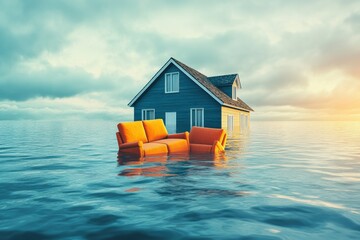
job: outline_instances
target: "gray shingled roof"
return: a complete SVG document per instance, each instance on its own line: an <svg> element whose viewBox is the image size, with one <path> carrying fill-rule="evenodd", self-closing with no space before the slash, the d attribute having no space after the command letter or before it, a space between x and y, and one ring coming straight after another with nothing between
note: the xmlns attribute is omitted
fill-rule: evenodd
<svg viewBox="0 0 360 240"><path fill-rule="evenodd" d="M207 77L209 81L215 85L217 87L231 86L235 80L237 74L229 74L227 75L215 76Z"/></svg>
<svg viewBox="0 0 360 240"><path fill-rule="evenodd" d="M187 72L192 76L201 84L225 104L232 106L236 108L240 108L249 111L254 111L253 109L240 99L234 100L227 95L212 83L210 79L208 77L194 69L179 61L173 58L171 58ZM236 76L238 74L232 74L230 75L222 75L225 76L229 76L234 75ZM215 79L218 78L219 80L221 76L216 76Z"/></svg>

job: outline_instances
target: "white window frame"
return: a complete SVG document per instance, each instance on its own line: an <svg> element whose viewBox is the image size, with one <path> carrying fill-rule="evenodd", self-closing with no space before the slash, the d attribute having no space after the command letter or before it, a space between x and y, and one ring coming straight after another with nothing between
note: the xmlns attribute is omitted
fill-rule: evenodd
<svg viewBox="0 0 360 240"><path fill-rule="evenodd" d="M141 119L144 120L153 120L151 119L144 119L144 116L146 116L146 112L149 111L153 111L154 113L154 120L155 118L155 109L142 109L141 111L142 115Z"/></svg>
<svg viewBox="0 0 360 240"><path fill-rule="evenodd" d="M165 75L165 79L164 83L165 81L164 87L165 85L164 89L165 87L165 93L178 93L180 88L180 79L179 81L180 76L179 72L172 72L170 73L166 73ZM177 90L172 90L174 89L173 82L173 76L176 76L177 74ZM167 80L170 79L169 85L172 86L168 88L172 89L168 91L167 86Z"/></svg>
<svg viewBox="0 0 360 240"><path fill-rule="evenodd" d="M198 109L202 110L202 126L198 126L200 127L204 127L204 114L205 116L204 112L204 108L190 108L190 128L191 128L193 127L192 122L193 118L192 120L192 113L194 109L196 113L196 110L200 110ZM197 118L197 116L195 113L195 118Z"/></svg>
<svg viewBox="0 0 360 240"><path fill-rule="evenodd" d="M240 92L240 88L238 83L236 81L232 86L232 98L233 100L237 100L237 99L239 96Z"/></svg>

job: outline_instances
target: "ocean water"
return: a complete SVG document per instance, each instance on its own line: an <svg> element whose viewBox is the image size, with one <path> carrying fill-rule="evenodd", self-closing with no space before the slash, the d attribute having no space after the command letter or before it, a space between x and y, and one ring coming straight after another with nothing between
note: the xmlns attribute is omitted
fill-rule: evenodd
<svg viewBox="0 0 360 240"><path fill-rule="evenodd" d="M252 122L250 130L230 137L225 156L187 156L153 157L141 161L117 159L116 123L103 121L1 121L0 126L0 239L240 239L360 239L360 122Z"/></svg>

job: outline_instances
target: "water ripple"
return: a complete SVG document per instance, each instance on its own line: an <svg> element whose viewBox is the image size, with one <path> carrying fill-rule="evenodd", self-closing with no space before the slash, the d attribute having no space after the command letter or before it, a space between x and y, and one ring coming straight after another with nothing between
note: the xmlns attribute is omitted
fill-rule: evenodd
<svg viewBox="0 0 360 240"><path fill-rule="evenodd" d="M2 121L0 125L0 190L0 239L269 239L309 239L313 240L330 239L358 239L360 234L360 146L360 123L321 122L253 122L250 131L230 135L226 153L218 156L200 155L117 159L117 146L115 137L116 123L103 121L75 122Z"/></svg>

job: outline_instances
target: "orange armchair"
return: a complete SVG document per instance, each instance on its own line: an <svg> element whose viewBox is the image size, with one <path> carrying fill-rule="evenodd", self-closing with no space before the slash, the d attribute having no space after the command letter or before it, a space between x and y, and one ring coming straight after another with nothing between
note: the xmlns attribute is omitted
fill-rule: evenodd
<svg viewBox="0 0 360 240"><path fill-rule="evenodd" d="M208 128L198 127L192 127L192 128L189 135L190 147L190 152L193 153L211 153L215 154L220 153L225 151L225 148L227 136L226 131L223 129Z"/></svg>

